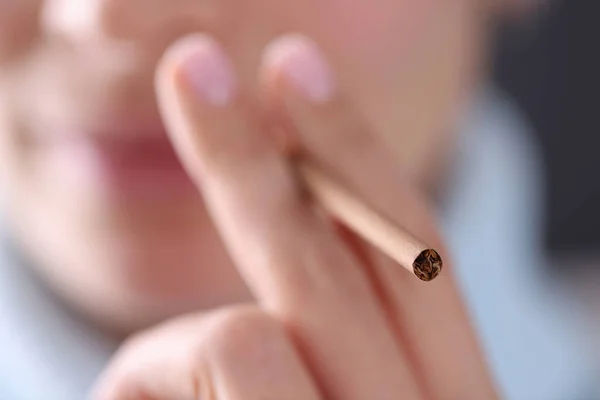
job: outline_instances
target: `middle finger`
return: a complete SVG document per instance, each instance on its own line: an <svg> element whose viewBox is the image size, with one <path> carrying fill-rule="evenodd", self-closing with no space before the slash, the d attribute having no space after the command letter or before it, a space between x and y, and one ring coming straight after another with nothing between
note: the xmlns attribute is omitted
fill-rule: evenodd
<svg viewBox="0 0 600 400"><path fill-rule="evenodd" d="M302 36L288 36L271 44L266 56L264 78L269 91L269 97L291 137L286 139L318 161L327 165L340 176L353 191L394 221L414 232L420 239L441 250L442 243L427 203L397 170L395 163L381 143L335 86L333 76L321 54L312 42ZM378 251L369 251L377 286L389 311L391 325L415 364L415 373L420 377L432 398L495 399L493 387L452 277L447 271L430 283L424 283L407 273Z"/></svg>

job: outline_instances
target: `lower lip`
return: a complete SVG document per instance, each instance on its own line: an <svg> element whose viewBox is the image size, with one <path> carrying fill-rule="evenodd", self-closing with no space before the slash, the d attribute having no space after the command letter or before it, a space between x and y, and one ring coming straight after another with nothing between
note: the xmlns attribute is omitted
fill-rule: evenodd
<svg viewBox="0 0 600 400"><path fill-rule="evenodd" d="M132 199L136 198L153 199L171 198L178 194L196 192L195 187L179 160L168 139L137 140L119 143L118 141L108 142L85 138L72 138L42 148L46 161L44 171L67 177L78 188L92 187L97 190L101 190L104 194Z"/></svg>

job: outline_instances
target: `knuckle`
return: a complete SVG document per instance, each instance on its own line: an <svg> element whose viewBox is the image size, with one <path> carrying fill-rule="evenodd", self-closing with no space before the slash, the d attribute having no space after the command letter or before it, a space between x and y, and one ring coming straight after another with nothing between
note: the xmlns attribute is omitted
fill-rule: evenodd
<svg viewBox="0 0 600 400"><path fill-rule="evenodd" d="M142 389L142 387L139 383L139 377L131 370L124 370L111 373L111 376L106 377L103 382L96 386L95 391L91 398L94 400L137 400L147 398L147 396Z"/></svg>
<svg viewBox="0 0 600 400"><path fill-rule="evenodd" d="M101 378L95 385L92 399L97 400L123 400L144 399L143 395L137 368L133 368L131 364L126 362L125 352L127 353L126 349L122 347L118 352L108 369Z"/></svg>
<svg viewBox="0 0 600 400"><path fill-rule="evenodd" d="M257 308L244 306L246 307L238 307L224 311L215 316L215 323L208 336L206 349L210 352L210 357L225 363L234 362L241 358L253 358L259 354L263 354L275 343L280 343L285 335L284 329L276 320Z"/></svg>

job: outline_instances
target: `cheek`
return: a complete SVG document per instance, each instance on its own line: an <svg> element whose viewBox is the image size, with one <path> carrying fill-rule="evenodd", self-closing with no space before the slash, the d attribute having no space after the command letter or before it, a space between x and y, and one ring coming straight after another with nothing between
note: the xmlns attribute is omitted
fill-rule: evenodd
<svg viewBox="0 0 600 400"><path fill-rule="evenodd" d="M455 73L456 66L465 56L453 44L460 40L462 25L474 22L463 17L472 6L468 5L471 0L455 0L450 2L435 0L304 0L301 5L295 4L297 15L303 16L300 27L312 33L329 56L346 90L369 115L373 109L379 109L373 117L382 120L381 113L392 103L398 103L405 92L412 90L410 86L418 87L442 80ZM288 0L289 4L301 2ZM442 86L450 83L442 81Z"/></svg>
<svg viewBox="0 0 600 400"><path fill-rule="evenodd" d="M353 96L370 98L374 102L380 100L395 101L409 90L433 85L443 92L466 78L473 55L473 43L478 41L477 22L472 0L443 1L439 0L353 0L305 0L304 7L312 7L303 15L312 17L304 21L314 28L318 39L329 55L345 86Z"/></svg>
<svg viewBox="0 0 600 400"><path fill-rule="evenodd" d="M461 111L465 93L469 93L472 85L478 76L474 70L479 60L478 44L482 37L477 12L471 0L440 1L436 0L370 0L356 1L350 6L348 0L328 0L319 5L330 17L320 20L321 37L328 47L328 54L335 56L334 62L345 89L372 125L415 175L428 174L428 159L435 159L438 149L443 149L451 138L448 133Z"/></svg>
<svg viewBox="0 0 600 400"><path fill-rule="evenodd" d="M352 1L344 0L310 0L313 10L314 18L319 24L320 35L325 43L337 57L341 58L346 67L369 65L379 68L385 68L391 61L409 53L422 34L427 31L432 20L434 8L431 0L356 0Z"/></svg>

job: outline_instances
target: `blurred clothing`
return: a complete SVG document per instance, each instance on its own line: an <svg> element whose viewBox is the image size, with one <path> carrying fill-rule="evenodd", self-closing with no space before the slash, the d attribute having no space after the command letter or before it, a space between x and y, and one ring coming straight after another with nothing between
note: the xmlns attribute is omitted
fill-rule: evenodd
<svg viewBox="0 0 600 400"><path fill-rule="evenodd" d="M43 285L11 246L9 238L5 237L4 251L0 259L0 400L83 400L98 374L108 361L118 344L102 336L88 326L69 310Z"/></svg>
<svg viewBox="0 0 600 400"><path fill-rule="evenodd" d="M585 376L586 366L578 348L576 333L568 328L574 324L573 317L561 308L562 300L542 273L544 262L539 242L541 173L535 148L529 140L527 126L505 100L494 90L485 90L467 118L459 146L459 154L455 177L441 212L446 237L453 252L459 278L503 397L509 400L573 400L575 388L582 385L581 378ZM0 264L0 390L0 399L23 400L81 400L118 345L93 331L64 308L24 266L15 255L6 251Z"/></svg>
<svg viewBox="0 0 600 400"><path fill-rule="evenodd" d="M447 204L441 216L447 240L454 256L457 273L495 375L506 400L573 400L587 383L591 368L584 357L583 338L580 331L582 317L573 309L560 285L548 273L543 243L543 189L544 173L538 148L526 122L501 93L488 91L466 119L456 169L456 180L452 182Z"/></svg>

